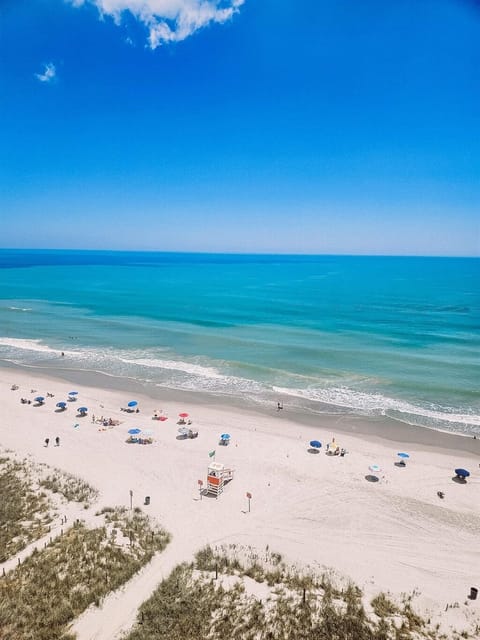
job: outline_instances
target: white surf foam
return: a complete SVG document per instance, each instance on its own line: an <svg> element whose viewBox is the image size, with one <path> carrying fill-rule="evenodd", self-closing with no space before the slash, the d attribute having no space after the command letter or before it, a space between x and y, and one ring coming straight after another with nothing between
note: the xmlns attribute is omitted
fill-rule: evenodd
<svg viewBox="0 0 480 640"><path fill-rule="evenodd" d="M130 364L161 369L181 371L182 372L193 375L208 378L222 378L223 376L215 368L202 366L197 364L180 361L157 359L142 358L138 359L129 359L120 357L119 359L126 364Z"/></svg>
<svg viewBox="0 0 480 640"><path fill-rule="evenodd" d="M440 407L433 405L429 408L411 404L409 402L387 397L381 394L370 394L343 387L308 389L294 389L274 387L275 391L280 394L294 396L309 400L359 411L368 415L384 415L388 416L394 413L398 413L407 416L429 419L435 423L446 423L480 427L480 416L473 413L457 413L454 409L447 407Z"/></svg>
<svg viewBox="0 0 480 640"><path fill-rule="evenodd" d="M38 339L21 339L5 337L0 337L0 346L5 346L23 350L38 352L50 353L54 353L58 354L58 349L53 349Z"/></svg>

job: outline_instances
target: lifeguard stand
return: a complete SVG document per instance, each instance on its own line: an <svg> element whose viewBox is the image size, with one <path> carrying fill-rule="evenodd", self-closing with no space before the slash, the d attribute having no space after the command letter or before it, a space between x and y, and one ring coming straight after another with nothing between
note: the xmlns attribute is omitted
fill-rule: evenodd
<svg viewBox="0 0 480 640"><path fill-rule="evenodd" d="M213 462L208 466L207 485L207 493L211 493L218 497L223 491L225 482L233 479L233 469L226 469L223 463Z"/></svg>

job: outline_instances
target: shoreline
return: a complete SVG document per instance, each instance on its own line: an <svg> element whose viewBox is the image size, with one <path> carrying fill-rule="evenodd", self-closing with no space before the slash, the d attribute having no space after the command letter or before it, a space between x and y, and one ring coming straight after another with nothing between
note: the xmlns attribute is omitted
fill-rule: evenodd
<svg viewBox="0 0 480 640"><path fill-rule="evenodd" d="M223 410L234 408L241 411L247 411L267 417L275 416L278 421L293 420L300 423L306 427L335 430L340 433L360 437L368 437L400 445L405 444L439 451L443 450L465 452L480 456L480 439L469 435L409 424L386 416L361 416L351 413L310 413L300 410L296 407L290 408L284 399L283 410L277 411L274 402L270 411L260 402L247 407L234 397L198 391L175 390L157 385L148 386L132 378L117 376L103 372L79 369L44 367L40 365L21 365L6 361L1 361L0 370L11 370L13 376L15 371L31 374L35 377L112 391L145 396L156 402L194 404L200 406L214 406Z"/></svg>

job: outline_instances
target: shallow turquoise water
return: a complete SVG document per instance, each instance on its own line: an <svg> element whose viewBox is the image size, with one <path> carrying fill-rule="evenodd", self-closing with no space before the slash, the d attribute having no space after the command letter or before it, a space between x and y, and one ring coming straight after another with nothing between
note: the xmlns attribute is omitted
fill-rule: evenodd
<svg viewBox="0 0 480 640"><path fill-rule="evenodd" d="M132 376L147 384L247 397L253 402L271 402L279 399L310 411L351 412L366 415L384 415L413 424L470 433L480 433L480 261L476 259L319 256L276 256L0 250L0 360L52 368L66 366L100 371L119 376Z"/></svg>

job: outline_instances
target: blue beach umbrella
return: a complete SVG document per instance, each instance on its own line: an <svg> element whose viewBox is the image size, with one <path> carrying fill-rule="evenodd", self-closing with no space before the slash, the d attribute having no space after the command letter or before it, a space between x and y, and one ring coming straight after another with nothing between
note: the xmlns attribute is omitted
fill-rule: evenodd
<svg viewBox="0 0 480 640"><path fill-rule="evenodd" d="M128 403L127 407L133 407L137 406L138 402L134 400L133 400L129 402Z"/></svg>
<svg viewBox="0 0 480 640"><path fill-rule="evenodd" d="M470 472L468 470L461 468L457 468L456 470L455 468L455 473L458 477L465 478L470 476Z"/></svg>
<svg viewBox="0 0 480 640"><path fill-rule="evenodd" d="M35 398L34 401L39 403L43 403L45 399L44 397L39 396Z"/></svg>
<svg viewBox="0 0 480 640"><path fill-rule="evenodd" d="M398 454L397 452L397 456L401 458L402 459L408 459L410 457L408 453L403 452L399 452Z"/></svg>
<svg viewBox="0 0 480 640"><path fill-rule="evenodd" d="M133 435L137 435L141 433L141 429L137 428L133 428L128 430L128 434Z"/></svg>
<svg viewBox="0 0 480 640"><path fill-rule="evenodd" d="M87 407L80 407L78 410L79 413L87 413L88 409Z"/></svg>
<svg viewBox="0 0 480 640"><path fill-rule="evenodd" d="M78 395L78 391L71 391L67 394L70 396L74 396Z"/></svg>
<svg viewBox="0 0 480 640"><path fill-rule="evenodd" d="M66 402L61 401L56 404L57 407L62 409L66 408Z"/></svg>
<svg viewBox="0 0 480 640"><path fill-rule="evenodd" d="M369 466L369 470L373 472L374 473L378 473L382 471L382 470L380 466L376 464L373 464Z"/></svg>
<svg viewBox="0 0 480 640"><path fill-rule="evenodd" d="M310 442L310 446L317 449L321 448L321 442L317 440L313 440L311 441Z"/></svg>
<svg viewBox="0 0 480 640"><path fill-rule="evenodd" d="M231 436L229 435L231 434L225 433L223 434L221 434L220 438L223 440L229 440Z"/></svg>

